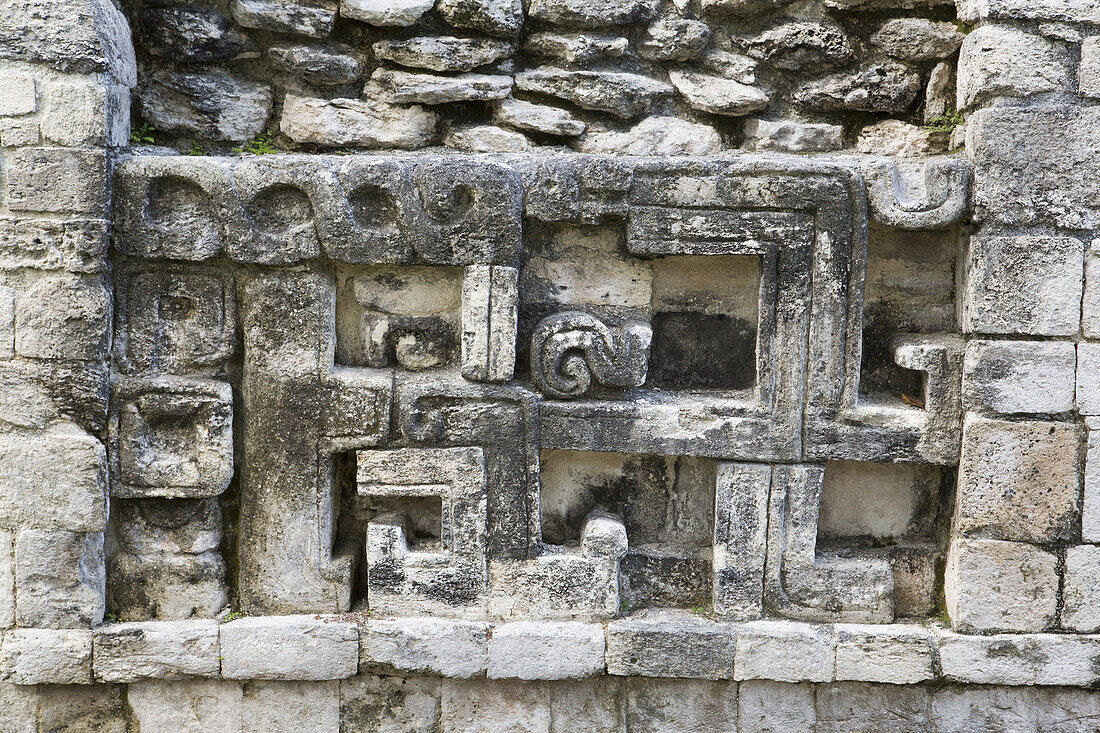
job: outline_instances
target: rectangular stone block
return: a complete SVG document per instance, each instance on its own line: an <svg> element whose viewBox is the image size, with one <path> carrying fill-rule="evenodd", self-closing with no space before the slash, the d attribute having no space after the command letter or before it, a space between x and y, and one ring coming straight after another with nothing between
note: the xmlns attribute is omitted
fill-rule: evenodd
<svg viewBox="0 0 1100 733"><path fill-rule="evenodd" d="M270 0L234 0L232 11L234 20L243 27L282 33L298 34L318 38L326 37L331 33L336 13L331 9L293 2L274 2Z"/></svg>
<svg viewBox="0 0 1100 733"><path fill-rule="evenodd" d="M794 684L767 680L745 680L738 685L738 733L785 733L789 731L813 731L816 723L815 698L815 685L811 683Z"/></svg>
<svg viewBox="0 0 1100 733"><path fill-rule="evenodd" d="M514 372L518 318L518 269L510 267L483 265L472 265L463 268L462 287L462 311L461 370L464 377L472 381L505 382L511 380Z"/></svg>
<svg viewBox="0 0 1100 733"><path fill-rule="evenodd" d="M43 434L33 437L14 434L0 435L0 524L77 532L102 532L106 525L106 451L98 439L86 434Z"/></svg>
<svg viewBox="0 0 1100 733"><path fill-rule="evenodd" d="M15 116L31 114L37 111L37 89L35 77L7 72L0 74L0 116Z"/></svg>
<svg viewBox="0 0 1100 733"><path fill-rule="evenodd" d="M956 500L955 531L965 535L1016 541L1040 543L1070 540L1075 536L1079 513L1083 433L1077 424L1065 422L996 420L968 414L965 421Z"/></svg>
<svg viewBox="0 0 1100 733"><path fill-rule="evenodd" d="M967 248L963 290L962 319L964 331L970 333L1070 336L1076 334L1080 325L1083 261L1083 244L1075 238L1036 236L1032 237L972 237Z"/></svg>
<svg viewBox="0 0 1100 733"><path fill-rule="evenodd" d="M99 624L103 619L105 582L102 533L78 533L39 529L24 529L17 534L15 544L16 618L20 626L67 628L83 628Z"/></svg>
<svg viewBox="0 0 1100 733"><path fill-rule="evenodd" d="M373 620L361 630L360 645L360 672L395 671L406 673L439 675L452 678L467 678L481 676L487 671L489 627L486 623L419 617L389 620Z"/></svg>
<svg viewBox="0 0 1100 733"><path fill-rule="evenodd" d="M279 681L258 681L245 684L242 701L242 733L341 733L340 710L340 683L334 680L317 682Z"/></svg>
<svg viewBox="0 0 1100 733"><path fill-rule="evenodd" d="M835 629L837 637L836 660L836 680L841 681L845 680L896 684L915 684L933 678L933 638L930 630L910 625L860 625L838 624Z"/></svg>
<svg viewBox="0 0 1100 733"><path fill-rule="evenodd" d="M345 731L373 731L377 733L419 733L423 731L438 731L440 726L440 711L441 679L429 677L407 677L362 675L340 681L340 719Z"/></svg>
<svg viewBox="0 0 1100 733"><path fill-rule="evenodd" d="M15 292L11 287L0 286L0 359L5 360L10 359L14 356L15 350Z"/></svg>
<svg viewBox="0 0 1100 733"><path fill-rule="evenodd" d="M954 630L965 632L1035 632L1045 630L1053 625L1057 608L1058 580L1056 556L1031 545L1004 541L956 539L950 544L945 577L946 608Z"/></svg>
<svg viewBox="0 0 1100 733"><path fill-rule="evenodd" d="M550 689L546 684L507 680L494 681L444 679L442 684L441 716L445 733L550 733Z"/></svg>
<svg viewBox="0 0 1100 733"><path fill-rule="evenodd" d="M132 683L127 689L127 699L134 719L142 733L241 733L243 693L241 683L231 681L198 680L179 681L147 681Z"/></svg>
<svg viewBox="0 0 1100 733"><path fill-rule="evenodd" d="M1001 413L1059 413L1072 411L1074 402L1074 374L1076 358L1074 345L1068 342L1010 341L970 340L967 345L963 373L963 393L964 407L973 410L985 410Z"/></svg>
<svg viewBox="0 0 1100 733"><path fill-rule="evenodd" d="M15 349L20 356L38 359L94 360L105 359L108 350L111 307L111 297L99 278L63 274L43 276L23 292L16 302L15 317Z"/></svg>
<svg viewBox="0 0 1100 733"><path fill-rule="evenodd" d="M1078 636L1070 634L1031 634L1025 635L1007 634L983 636L940 631L938 642L942 674L945 679L962 683L1003 685L1088 686L1094 684L1096 677L1096 666L1100 661L1100 638L1093 636Z"/></svg>
<svg viewBox="0 0 1100 733"><path fill-rule="evenodd" d="M124 689L118 685L53 685L40 688L38 711L38 730L71 733L129 733L129 712L123 695Z"/></svg>
<svg viewBox="0 0 1100 733"><path fill-rule="evenodd" d="M220 626L222 676L227 679L296 680L337 680L355 675L358 663L359 638L356 624L334 618L300 615L245 618Z"/></svg>
<svg viewBox="0 0 1100 733"><path fill-rule="evenodd" d="M1085 337L1096 339L1100 338L1100 239L1094 239L1086 246L1084 288L1082 306L1082 331Z"/></svg>
<svg viewBox="0 0 1100 733"><path fill-rule="evenodd" d="M0 119L0 147L7 148L32 146L40 144L40 127L37 119L29 118Z"/></svg>
<svg viewBox="0 0 1100 733"><path fill-rule="evenodd" d="M1086 426L1088 437L1085 463L1082 514L1082 538L1084 542L1100 543L1100 418L1086 418Z"/></svg>
<svg viewBox="0 0 1100 733"><path fill-rule="evenodd" d="M926 687L895 685L878 685L859 682L840 682L818 686L816 693L817 724L814 729L816 733L878 733L885 730L894 733L925 733L931 730L931 695Z"/></svg>
<svg viewBox="0 0 1100 733"><path fill-rule="evenodd" d="M835 640L830 632L822 627L801 623L766 621L755 621L739 626L737 632L734 676L736 680L766 679L784 682L831 682L835 675Z"/></svg>
<svg viewBox="0 0 1100 733"><path fill-rule="evenodd" d="M0 218L0 270L13 270L27 268L42 270L64 270L89 273L102 271L105 259L107 244L107 221L100 219L71 219L64 221L31 218L27 219Z"/></svg>
<svg viewBox="0 0 1100 733"><path fill-rule="evenodd" d="M607 669L609 674L625 676L701 678L706 679L730 679L734 674L736 627L731 624L711 621L682 612L664 612L652 611L614 622L607 626Z"/></svg>
<svg viewBox="0 0 1100 733"><path fill-rule="evenodd" d="M129 144L130 119L130 90L123 86L89 81L69 82L54 81L47 84L43 96L44 108L40 117L42 134L50 144L67 147L122 147Z"/></svg>
<svg viewBox="0 0 1100 733"><path fill-rule="evenodd" d="M1081 59L1078 71L1078 91L1081 96L1091 98L1100 98L1100 37L1093 36L1083 40L1081 47Z"/></svg>
<svg viewBox="0 0 1100 733"><path fill-rule="evenodd" d="M14 554L15 532L6 530L0 530L0 628L9 628L15 624L15 558Z"/></svg>
<svg viewBox="0 0 1100 733"><path fill-rule="evenodd" d="M733 682L684 679L655 679L633 678L626 681L626 730L630 733L692 733L696 731L711 733L733 733L737 731L738 699L737 685Z"/></svg>
<svg viewBox="0 0 1100 733"><path fill-rule="evenodd" d="M1095 633L1100 630L1100 547L1092 544L1067 548L1063 576L1063 606L1061 620L1064 627L1082 633Z"/></svg>
<svg viewBox="0 0 1100 733"><path fill-rule="evenodd" d="M1076 396L1076 406L1081 415L1094 416L1100 415L1100 343L1080 343L1077 347Z"/></svg>
<svg viewBox="0 0 1100 733"><path fill-rule="evenodd" d="M106 205L107 173L105 152L101 150L83 150L63 148L31 148L16 150L7 160L8 205L12 211L27 211L102 215Z"/></svg>
<svg viewBox="0 0 1100 733"><path fill-rule="evenodd" d="M594 733L625 733L626 703L625 682L619 677L602 676L590 679L561 681L550 684L551 733L571 733L578 730L590 731Z"/></svg>
<svg viewBox="0 0 1100 733"><path fill-rule="evenodd" d="M1072 22L1100 23L1100 3L1095 0L956 0L960 19L969 22L986 19L1042 20Z"/></svg>
<svg viewBox="0 0 1100 733"><path fill-rule="evenodd" d="M763 613L763 592L766 549L768 495L771 485L772 472L769 466L760 464L720 462L716 466L715 498L716 502L713 557L713 596L715 613L736 620L747 620L761 617Z"/></svg>
<svg viewBox="0 0 1100 733"><path fill-rule="evenodd" d="M218 677L220 673L219 628L217 621L195 619L183 621L167 621L114 624L97 628L93 636L93 668L97 681L105 682L128 683L144 679L184 679L198 677Z"/></svg>
<svg viewBox="0 0 1100 733"><path fill-rule="evenodd" d="M967 34L960 50L958 72L958 109L967 109L979 102L1001 97L1024 97L1066 89L1070 86L1069 56L1064 46L1037 35L1010 26L984 25Z"/></svg>
<svg viewBox="0 0 1100 733"><path fill-rule="evenodd" d="M488 643L488 678L495 679L553 680L589 677L600 673L605 669L604 655L605 649L604 630L601 624L536 621L520 621L496 626Z"/></svg>
<svg viewBox="0 0 1100 733"><path fill-rule="evenodd" d="M13 629L4 633L0 658L0 671L4 679L22 685L51 684L87 684L92 682L92 632L88 630L68 629Z"/></svg>

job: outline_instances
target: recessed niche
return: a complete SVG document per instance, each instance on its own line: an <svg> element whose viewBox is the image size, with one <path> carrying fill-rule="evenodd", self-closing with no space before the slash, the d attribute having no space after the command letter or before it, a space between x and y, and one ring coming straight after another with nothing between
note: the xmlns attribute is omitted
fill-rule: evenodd
<svg viewBox="0 0 1100 733"><path fill-rule="evenodd" d="M626 527L630 549L621 566L623 602L630 608L653 606L694 607L709 605L711 596L714 495L714 462L702 459L568 451L543 451L541 455L541 513L543 542L555 545L577 545L585 517L595 509L621 516Z"/></svg>
<svg viewBox="0 0 1100 733"><path fill-rule="evenodd" d="M409 266L344 268L337 271L336 356L338 363L353 366L378 367L396 367L413 371L453 365L457 362L461 313L461 269L445 267Z"/></svg>

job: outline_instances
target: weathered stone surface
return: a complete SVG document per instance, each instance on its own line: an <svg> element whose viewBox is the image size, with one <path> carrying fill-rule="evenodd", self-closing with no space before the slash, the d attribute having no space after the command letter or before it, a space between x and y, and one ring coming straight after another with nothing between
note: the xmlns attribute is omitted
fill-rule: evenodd
<svg viewBox="0 0 1100 733"><path fill-rule="evenodd" d="M434 0L341 0L340 7L341 16L364 22L374 26L389 27L402 27L414 25L421 16L433 7Z"/></svg>
<svg viewBox="0 0 1100 733"><path fill-rule="evenodd" d="M652 19L657 11L656 4L650 0L613 0L607 3L594 4L588 0L533 0L528 11L531 18L554 24L584 28L635 23Z"/></svg>
<svg viewBox="0 0 1100 733"><path fill-rule="evenodd" d="M870 682L883 682L898 685L918 683L933 678L933 640L931 631L907 625L856 625L838 624L836 628L836 680L841 681L848 680Z"/></svg>
<svg viewBox="0 0 1100 733"><path fill-rule="evenodd" d="M1078 332L1081 315L1083 244L1075 238L1033 236L1029 237L972 237L967 251L966 274L963 286L962 321L964 330L973 333L1067 336Z"/></svg>
<svg viewBox="0 0 1100 733"><path fill-rule="evenodd" d="M185 679L193 677L217 677L220 673L220 660L217 621L177 621L115 624L96 629L93 634L93 667L96 679L103 682L132 682L143 679Z"/></svg>
<svg viewBox="0 0 1100 733"><path fill-rule="evenodd" d="M130 684L127 689L127 700L136 722L144 733L240 733L242 722L242 707L243 697L241 684L233 681L198 680L172 681L151 680Z"/></svg>
<svg viewBox="0 0 1100 733"><path fill-rule="evenodd" d="M380 733L414 733L427 730L438 730L440 725L440 708L441 682L438 678L426 677L396 677L363 675L342 680L340 684L340 719L343 726L351 731L368 730Z"/></svg>
<svg viewBox="0 0 1100 733"><path fill-rule="evenodd" d="M1088 432L1088 437L1084 476L1084 487L1082 509L1082 538L1085 542L1100 543L1100 420L1091 417L1086 419L1086 425Z"/></svg>
<svg viewBox="0 0 1100 733"><path fill-rule="evenodd" d="M511 731L515 733L550 733L550 689L543 684L506 680L493 681L444 679L442 686L442 696L441 707L445 728L448 733L480 733L490 731Z"/></svg>
<svg viewBox="0 0 1100 733"><path fill-rule="evenodd" d="M734 675L737 680L767 679L784 682L826 682L835 678L835 640L825 631L808 624L768 621L754 621L737 627Z"/></svg>
<svg viewBox="0 0 1100 733"><path fill-rule="evenodd" d="M524 7L520 0L437 0L436 10L445 21L454 27L484 32L491 35L509 38L517 34L523 24Z"/></svg>
<svg viewBox="0 0 1100 733"><path fill-rule="evenodd" d="M364 674L376 671L396 670L407 673L439 675L450 678L471 678L484 674L488 665L487 646L490 628L484 623L425 618L417 618L386 620L373 620L360 631L360 671Z"/></svg>
<svg viewBox="0 0 1100 733"><path fill-rule="evenodd" d="M9 682L2 682L0 686L0 722L12 733L37 733L37 723L39 703L39 696L37 687L19 685Z"/></svg>
<svg viewBox="0 0 1100 733"><path fill-rule="evenodd" d="M420 36L401 41L387 40L374 43L372 48L376 56L403 66L440 72L466 72L508 57L513 53L514 46L506 41L484 38L459 38L452 36Z"/></svg>
<svg viewBox="0 0 1100 733"><path fill-rule="evenodd" d="M964 632L1027 631L1041 631L1053 625L1056 610L1058 581L1055 556L1035 547L1019 543L990 540L957 539L952 542L948 558L945 585L947 609L953 628Z"/></svg>
<svg viewBox="0 0 1100 733"><path fill-rule="evenodd" d="M25 526L81 532L102 532L106 525L105 484L106 473L105 452L101 443L90 435L71 434L32 438L16 435L6 436L0 445L0 518L6 526Z"/></svg>
<svg viewBox="0 0 1100 733"><path fill-rule="evenodd" d="M738 733L782 733L786 731L813 730L816 721L815 702L815 685L808 683L794 684L761 680L745 680L738 685Z"/></svg>
<svg viewBox="0 0 1100 733"><path fill-rule="evenodd" d="M44 109L40 119L40 132L47 142L62 146L120 147L127 144L130 126L130 96L128 88L118 85L103 85L91 83L78 83L56 82L46 86L44 96Z"/></svg>
<svg viewBox="0 0 1100 733"><path fill-rule="evenodd" d="M488 643L488 678L493 679L516 678L526 680L568 679L592 676L604 672L604 628L598 624L541 621L507 623L495 627Z"/></svg>
<svg viewBox="0 0 1100 733"><path fill-rule="evenodd" d="M885 120L863 128L860 132L856 144L856 150L862 153L909 158L931 155L945 151L948 144L947 133L929 131L899 120Z"/></svg>
<svg viewBox="0 0 1100 733"><path fill-rule="evenodd" d="M1100 37L1088 37L1081 44L1081 60L1078 70L1077 80L1079 93L1083 96L1093 98L1100 97Z"/></svg>
<svg viewBox="0 0 1100 733"><path fill-rule="evenodd" d="M1085 733L1100 714L1099 698L1091 691L1029 687L1000 687L996 688L955 685L936 691L933 696L933 716L936 729L945 733L996 733L1009 730L1058 730L1070 733Z"/></svg>
<svg viewBox="0 0 1100 733"><path fill-rule="evenodd" d="M961 109L969 108L984 100L999 96L1024 97L1069 87L1069 66L1065 51L1057 44L1036 35L1008 26L984 25L967 35L961 49L958 73L958 101Z"/></svg>
<svg viewBox="0 0 1100 733"><path fill-rule="evenodd" d="M5 95L0 105L0 116L17 116L31 114L38 110L38 93L36 80L33 76L25 75L4 74L0 76L0 87Z"/></svg>
<svg viewBox="0 0 1100 733"><path fill-rule="evenodd" d="M444 136L443 144L447 147L474 153L516 153L528 151L533 148L533 144L527 136L520 132L493 125L464 125L451 128Z"/></svg>
<svg viewBox="0 0 1100 733"><path fill-rule="evenodd" d="M536 57L550 59L567 64L583 64L595 60L620 58L628 52L629 41L624 37L606 33L586 33L566 34L550 32L536 32L527 37L523 46L524 51Z"/></svg>
<svg viewBox="0 0 1100 733"><path fill-rule="evenodd" d="M955 112L957 106L956 97L957 83L955 66L948 62L940 62L933 69L930 75L925 95L925 107L923 119L926 124L947 119ZM956 128L952 133L951 149L963 146L965 138L960 138L961 142L955 140L960 129Z"/></svg>
<svg viewBox="0 0 1100 733"><path fill-rule="evenodd" d="M643 58L653 61L687 61L699 59L707 47L710 37L710 31L707 25L698 21L672 17L660 19L649 25L638 47L638 54Z"/></svg>
<svg viewBox="0 0 1100 733"><path fill-rule="evenodd" d="M1077 632L1088 633L1096 633L1100 628L1100 547L1093 545L1082 545L1066 549L1063 590L1062 625Z"/></svg>
<svg viewBox="0 0 1100 733"><path fill-rule="evenodd" d="M273 95L271 87L235 77L225 71L210 71L199 73L173 73L164 71L154 73L137 93L139 108L143 117L160 130L194 134L218 140L240 141L250 139L265 128L272 109Z"/></svg>
<svg viewBox="0 0 1100 733"><path fill-rule="evenodd" d="M443 76L378 68L371 76L371 84L376 86L387 101L395 103L408 103L433 105L464 101L481 101L501 99L510 95L513 80L506 76L468 73L455 76Z"/></svg>
<svg viewBox="0 0 1100 733"><path fill-rule="evenodd" d="M707 155L717 153L722 147L721 137L714 128L704 124L692 123L673 117L649 117L623 132L609 131L600 132L591 130L573 144L579 152L590 153L628 155Z"/></svg>
<svg viewBox="0 0 1100 733"><path fill-rule="evenodd" d="M608 674L651 677L688 677L708 679L730 679L734 673L734 645L739 637L736 627L731 624L716 623L684 613L653 612L646 612L609 624L607 634L607 666Z"/></svg>
<svg viewBox="0 0 1100 733"><path fill-rule="evenodd" d="M100 623L104 612L103 533L84 534L52 530L22 529L15 538L16 618L20 626L60 628L83 628Z"/></svg>
<svg viewBox="0 0 1100 733"><path fill-rule="evenodd" d="M585 109L604 111L625 119L636 117L647 111L656 99L673 93L673 88L666 83L642 75L622 72L586 71L572 71L550 68L537 68L516 74L515 83L517 89L563 99Z"/></svg>
<svg viewBox="0 0 1100 733"><path fill-rule="evenodd" d="M55 148L30 148L13 152L5 161L9 209L17 211L82 214L102 217L106 200L106 158L102 151ZM65 186L53 185L62 180Z"/></svg>
<svg viewBox="0 0 1100 733"><path fill-rule="evenodd" d="M670 76L671 83L686 100L691 107L709 113L730 116L741 116L763 109L768 105L769 97L767 93L756 87L745 85L739 82L687 71L671 71Z"/></svg>
<svg viewBox="0 0 1100 733"><path fill-rule="evenodd" d="M660 679L633 678L626 683L626 730L647 733L701 731L733 731L737 729L738 692L733 682L714 682L702 680Z"/></svg>
<svg viewBox="0 0 1100 733"><path fill-rule="evenodd" d="M905 61L923 61L950 57L961 45L965 37L953 23L931 21L920 18L896 18L883 23L870 38L871 43L893 57Z"/></svg>
<svg viewBox="0 0 1100 733"><path fill-rule="evenodd" d="M410 149L428 145L434 134L438 116L420 106L398 106L376 101L362 101L347 99L329 100L288 95L285 101L281 121L281 131L296 142L315 143L320 145Z"/></svg>
<svg viewBox="0 0 1100 733"><path fill-rule="evenodd" d="M335 11L322 7L294 2L278 2L274 0L233 0L232 10L233 18L243 27L275 32L296 34L319 38L328 36L332 31L335 18Z"/></svg>
<svg viewBox="0 0 1100 733"><path fill-rule="evenodd" d="M32 118L12 118L10 119L0 119L0 147L21 147L38 145L41 140L41 134L39 122Z"/></svg>
<svg viewBox="0 0 1100 733"><path fill-rule="evenodd" d="M4 632L0 664L3 679L21 685L50 684L89 684L92 680L92 634L89 630L71 629L15 629Z"/></svg>
<svg viewBox="0 0 1100 733"><path fill-rule="evenodd" d="M920 89L920 77L913 69L890 61L865 67L854 73L844 72L802 85L795 94L794 98L797 103L807 108L828 111L853 111L903 113L910 107Z"/></svg>
<svg viewBox="0 0 1100 733"><path fill-rule="evenodd" d="M839 682L818 687L816 697L817 724L815 730L819 733L873 733L884 730L911 733L921 733L930 730L931 695L925 688L893 685L873 685L856 682Z"/></svg>
<svg viewBox="0 0 1100 733"><path fill-rule="evenodd" d="M965 421L955 521L955 530L970 536L1038 543L1071 540L1079 517L1080 471L1083 435L1079 427L1071 423L1039 421L1009 421L983 418L970 414Z"/></svg>
<svg viewBox="0 0 1100 733"><path fill-rule="evenodd" d="M845 65L855 57L854 51L844 31L838 25L798 21L791 21L778 24L745 41L746 52L753 57L781 69L796 71L810 67L819 68Z"/></svg>
<svg viewBox="0 0 1100 733"><path fill-rule="evenodd" d="M823 123L804 123L792 120L779 120L747 119L745 127L746 141L757 150L775 150L794 153L805 152L820 152L840 149L843 145L843 130L842 126Z"/></svg>
<svg viewBox="0 0 1100 733"><path fill-rule="evenodd" d="M784 7L790 4L793 0L703 0L701 6L703 10L715 15L727 15L741 16L752 13L765 12Z"/></svg>
<svg viewBox="0 0 1100 733"><path fill-rule="evenodd" d="M978 684L1038 685L1093 685L1097 675L1095 665L1100 649L1100 641L1094 636L1080 636L1068 634L1003 634L986 636L939 631L939 649L943 677L948 680Z"/></svg>
<svg viewBox="0 0 1100 733"><path fill-rule="evenodd" d="M303 730L314 730L320 733L338 733L341 727L340 714L340 683L336 681L307 682L265 681L248 683L244 688L242 703L242 733L296 733Z"/></svg>
<svg viewBox="0 0 1100 733"><path fill-rule="evenodd" d="M303 616L245 618L220 626L222 676L228 679L329 680L354 676L357 667L359 639L356 624L334 618Z"/></svg>
<svg viewBox="0 0 1100 733"><path fill-rule="evenodd" d="M1002 341L970 340L967 347L963 376L964 405L969 409L987 410L1000 413L1059 413L1071 411L1074 405L1074 374L1077 357L1073 344L1066 342Z"/></svg>
<svg viewBox="0 0 1100 733"><path fill-rule="evenodd" d="M362 72L362 63L349 47L343 46L284 45L269 47L266 54L275 68L298 74L312 83L320 85L330 85L345 84L357 80Z"/></svg>
<svg viewBox="0 0 1100 733"><path fill-rule="evenodd" d="M494 118L501 123L522 130L557 136L572 137L582 134L586 128L586 124L564 109L509 98L501 101L494 110Z"/></svg>
<svg viewBox="0 0 1100 733"><path fill-rule="evenodd" d="M150 53L168 59L177 59L195 63L230 60L254 49L249 37L234 27L230 18L209 8L182 6L148 7L141 15L140 44Z"/></svg>
<svg viewBox="0 0 1100 733"><path fill-rule="evenodd" d="M64 731L68 733L127 733L129 722L128 710L121 685L52 685L39 688L38 721L38 731Z"/></svg>

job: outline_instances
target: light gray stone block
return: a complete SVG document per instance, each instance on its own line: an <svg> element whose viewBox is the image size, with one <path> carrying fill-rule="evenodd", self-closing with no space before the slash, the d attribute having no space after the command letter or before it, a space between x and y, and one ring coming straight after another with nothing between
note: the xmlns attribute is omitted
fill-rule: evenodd
<svg viewBox="0 0 1100 733"><path fill-rule="evenodd" d="M106 157L104 151L61 148L29 148L15 151L5 160L9 208L14 211L102 215L105 209L107 185Z"/></svg>
<svg viewBox="0 0 1100 733"><path fill-rule="evenodd" d="M1072 411L1074 402L1073 387L1076 356L1073 344L1068 342L1002 341L970 340L967 344L963 370L963 399L965 408L1004 413L1059 413Z"/></svg>
<svg viewBox="0 0 1100 733"><path fill-rule="evenodd" d="M280 33L298 34L318 38L327 37L332 31L336 13L332 9L294 2L284 2L273 0L234 0L232 7L232 14L237 23L246 28L252 28Z"/></svg>
<svg viewBox="0 0 1100 733"><path fill-rule="evenodd" d="M135 720L143 733L242 733L242 684L237 682L208 680L156 681L133 682L127 689L127 700Z"/></svg>
<svg viewBox="0 0 1100 733"><path fill-rule="evenodd" d="M1100 23L1100 5L1094 0L958 0L959 19L969 22L985 19L1047 20L1070 22Z"/></svg>
<svg viewBox="0 0 1100 733"><path fill-rule="evenodd" d="M127 683L145 679L185 679L195 677L216 677L220 675L219 629L216 620L195 620L129 623L117 624L97 628L93 635L93 668L97 681Z"/></svg>
<svg viewBox="0 0 1100 733"><path fill-rule="evenodd" d="M756 621L737 626L736 653L734 663L734 678L738 680L766 679L783 682L831 682L835 676L836 642L832 632L826 628L800 623L768 621Z"/></svg>
<svg viewBox="0 0 1100 733"><path fill-rule="evenodd" d="M364 673L389 670L418 674L432 674L452 678L469 678L483 675L487 671L489 626L485 623L419 617L387 620L371 620L361 631L360 670Z"/></svg>
<svg viewBox="0 0 1100 733"><path fill-rule="evenodd" d="M1080 545L1066 550L1063 580L1063 606L1061 620L1064 627L1083 633L1095 633L1100 631L1100 547L1093 545Z"/></svg>
<svg viewBox="0 0 1100 733"><path fill-rule="evenodd" d="M1078 72L1078 91L1081 96L1092 98L1100 97L1100 37L1093 36L1083 40L1081 47L1081 60Z"/></svg>
<svg viewBox="0 0 1100 733"><path fill-rule="evenodd" d="M38 105L37 83L33 76L8 72L0 73L0 116L17 116L31 114L37 111Z"/></svg>
<svg viewBox="0 0 1100 733"><path fill-rule="evenodd" d="M341 16L364 22L370 25L384 27L405 27L413 25L425 13L433 7L434 1L428 0L341 0L340 7Z"/></svg>
<svg viewBox="0 0 1100 733"><path fill-rule="evenodd" d="M488 678L495 679L552 680L589 677L600 673L605 669L604 654L605 650L604 629L602 625L570 622L520 621L495 626L488 643Z"/></svg>
<svg viewBox="0 0 1100 733"><path fill-rule="evenodd" d="M1053 625L1057 606L1058 582L1055 556L1036 547L1020 543L989 540L956 539L952 541L947 561L945 584L947 611L954 629L969 633L1002 631L1019 632L1041 631Z"/></svg>
<svg viewBox="0 0 1100 733"><path fill-rule="evenodd" d="M441 679L433 677L409 677L362 675L340 681L340 720L346 731L374 731L378 733L416 733L429 730L440 730L440 713Z"/></svg>
<svg viewBox="0 0 1100 733"><path fill-rule="evenodd" d="M738 722L737 733L787 733L791 731L813 731L816 722L815 699L815 685L811 683L794 684L767 680L745 680L738 685Z"/></svg>
<svg viewBox="0 0 1100 733"><path fill-rule="evenodd" d="M612 622L607 628L607 668L609 674L625 676L668 677L681 677L711 679L730 679L735 674L734 651L738 630L732 624L716 622L681 612L648 611L629 618Z"/></svg>
<svg viewBox="0 0 1100 733"><path fill-rule="evenodd" d="M735 683L723 681L633 678L626 681L626 730L632 733L689 733L693 731L713 731L717 733L734 733L737 729L737 714L738 696Z"/></svg>
<svg viewBox="0 0 1100 733"><path fill-rule="evenodd" d="M242 733L300 733L307 730L311 733L341 733L340 708L340 682L334 680L314 682L288 681L255 681L247 683L244 688L242 703Z"/></svg>
<svg viewBox="0 0 1100 733"><path fill-rule="evenodd" d="M833 684L819 685L816 692L817 733L877 733L888 730L897 733L924 733L931 729L931 694L925 687L896 685L878 685L856 682L838 682Z"/></svg>
<svg viewBox="0 0 1100 733"><path fill-rule="evenodd" d="M354 676L358 662L358 629L354 623L333 618L300 615L245 618L220 626L220 639L223 677L227 679L310 680L333 680Z"/></svg>
<svg viewBox="0 0 1100 733"><path fill-rule="evenodd" d="M22 626L65 628L84 628L101 623L104 612L104 592L105 588L103 546L103 533L77 533L50 530L24 529L17 534L15 543L16 615L18 624Z"/></svg>
<svg viewBox="0 0 1100 733"><path fill-rule="evenodd" d="M1082 342L1077 345L1076 398L1077 408L1082 415L1092 416L1100 415L1100 343L1092 343Z"/></svg>
<svg viewBox="0 0 1100 733"><path fill-rule="evenodd" d="M518 314L518 272L515 268L484 265L473 265L463 268L462 287L462 375L471 381L504 382L511 380L514 372Z"/></svg>
<svg viewBox="0 0 1100 733"><path fill-rule="evenodd" d="M444 679L442 685L442 733L550 733L550 689L546 684L508 680L462 680Z"/></svg>
<svg viewBox="0 0 1100 733"><path fill-rule="evenodd" d="M897 685L917 683L934 678L933 661L933 636L930 630L910 625L860 625L838 624L835 629L837 638L836 657L836 680L841 681L857 681L893 684Z"/></svg>
<svg viewBox="0 0 1100 733"><path fill-rule="evenodd" d="M1084 486L1082 506L1082 538L1084 542L1100 543L1100 418L1086 418L1086 428L1088 433L1083 482Z"/></svg>
<svg viewBox="0 0 1100 733"><path fill-rule="evenodd" d="M68 733L127 733L129 728L129 717L123 687L116 685L53 685L37 689L45 690L45 694L38 693L38 731L64 731Z"/></svg>
<svg viewBox="0 0 1100 733"><path fill-rule="evenodd" d="M75 433L58 433L31 437L14 434L0 436L0 521L6 525L81 532L102 532L106 525L106 452L102 444L91 435Z"/></svg>
<svg viewBox="0 0 1100 733"><path fill-rule="evenodd" d="M626 717L626 683L618 677L603 676L590 679L561 681L550 684L551 733L571 733L576 730L584 730L593 733L625 733Z"/></svg>
<svg viewBox="0 0 1100 733"><path fill-rule="evenodd" d="M123 147L129 143L130 121L130 90L123 85L107 85L89 81L85 82L53 82L46 85L43 97L43 110L40 116L41 133L48 143L66 147Z"/></svg>
<svg viewBox="0 0 1100 733"><path fill-rule="evenodd" d="M984 25L966 35L961 47L958 73L958 109L967 109L982 101L998 97L1025 97L1069 88L1069 57L1064 47L1043 37L1010 26Z"/></svg>
<svg viewBox="0 0 1100 733"><path fill-rule="evenodd" d="M111 298L100 279L70 275L49 275L40 279L16 301L15 324L15 349L20 356L41 359L101 359L106 355L109 341Z"/></svg>
<svg viewBox="0 0 1100 733"><path fill-rule="evenodd" d="M1096 664L1100 657L1100 637L1065 634L1004 634L988 636L960 634L944 630L939 632L938 646L943 677L949 680L973 684L1067 686L1089 686L1097 680Z"/></svg>
<svg viewBox="0 0 1100 733"><path fill-rule="evenodd" d="M0 669L3 679L22 685L51 684L88 684L92 682L92 632L88 630L72 629L13 629L5 632L3 636Z"/></svg>

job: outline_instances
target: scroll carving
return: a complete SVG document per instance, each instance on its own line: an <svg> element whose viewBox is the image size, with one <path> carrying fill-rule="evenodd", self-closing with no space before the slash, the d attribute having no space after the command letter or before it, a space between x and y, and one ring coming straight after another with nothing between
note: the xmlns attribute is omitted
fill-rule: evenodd
<svg viewBox="0 0 1100 733"><path fill-rule="evenodd" d="M589 391L593 381L605 386L623 388L640 386L644 383L648 369L648 354L652 336L651 326L640 321L629 321L618 328L609 326L596 317L584 312L565 312L546 317L536 326L531 344L531 374L536 387L546 395L564 399L580 397Z"/></svg>

